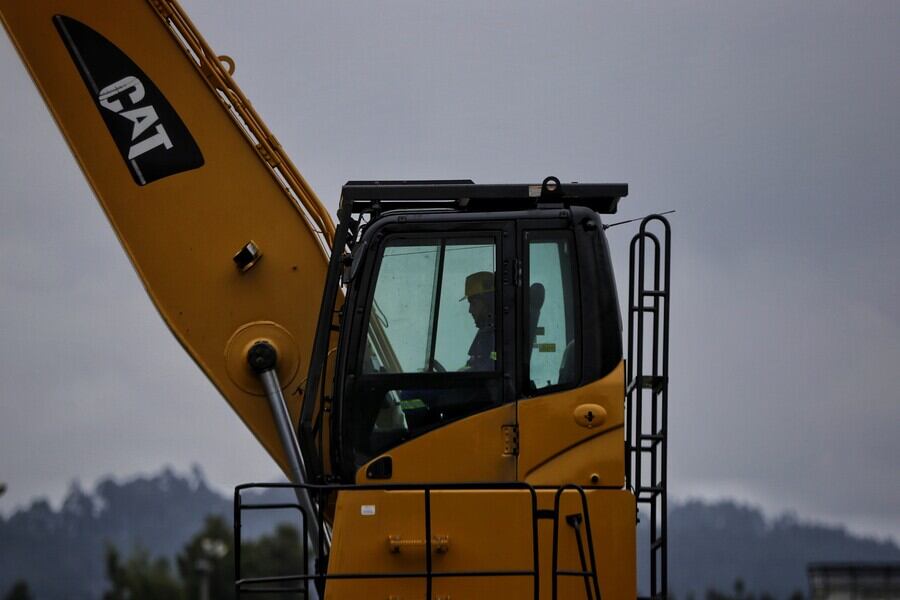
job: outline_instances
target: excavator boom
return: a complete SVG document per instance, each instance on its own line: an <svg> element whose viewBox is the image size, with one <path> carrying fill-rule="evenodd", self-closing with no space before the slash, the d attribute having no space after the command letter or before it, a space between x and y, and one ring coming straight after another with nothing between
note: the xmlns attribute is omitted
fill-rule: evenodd
<svg viewBox="0 0 900 600"><path fill-rule="evenodd" d="M75 0L0 0L1 19L159 312L175 336L283 469L288 465L258 378L247 368L247 350L254 341L266 338L279 352L278 373L294 423L299 415L300 385L307 371L327 265L327 250L335 229L329 215L231 78L232 60L215 56L176 2L169 0L133 0L110 2Z"/></svg>

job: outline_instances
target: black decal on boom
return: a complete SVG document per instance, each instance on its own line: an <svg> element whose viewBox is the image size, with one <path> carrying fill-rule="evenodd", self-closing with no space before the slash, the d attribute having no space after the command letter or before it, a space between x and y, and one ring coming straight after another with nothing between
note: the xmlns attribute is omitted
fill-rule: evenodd
<svg viewBox="0 0 900 600"><path fill-rule="evenodd" d="M135 182L142 186L165 177L203 166L204 159L195 141L180 118L161 92L143 71L115 45L85 24L66 16L55 15L53 21L102 117Z"/></svg>

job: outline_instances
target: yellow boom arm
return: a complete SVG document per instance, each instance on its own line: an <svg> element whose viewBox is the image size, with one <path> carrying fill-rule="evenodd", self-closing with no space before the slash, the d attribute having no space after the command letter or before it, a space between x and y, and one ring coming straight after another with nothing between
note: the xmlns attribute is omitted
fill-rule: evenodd
<svg viewBox="0 0 900 600"><path fill-rule="evenodd" d="M266 339L276 347L279 357L279 374L294 422L298 419L301 384L307 370L327 264L326 252L335 228L327 212L232 80L233 61L215 55L173 0L44 0L40 1L0 0L2 21L73 152L154 303L175 336L283 469L287 465L262 389L246 364L247 349L255 340Z"/></svg>

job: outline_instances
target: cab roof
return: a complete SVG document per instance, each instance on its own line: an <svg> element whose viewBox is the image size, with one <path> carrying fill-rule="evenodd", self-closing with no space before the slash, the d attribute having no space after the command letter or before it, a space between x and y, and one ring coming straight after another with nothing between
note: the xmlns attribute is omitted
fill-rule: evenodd
<svg viewBox="0 0 900 600"><path fill-rule="evenodd" d="M628 194L628 184L561 183L556 177L549 177L539 184L477 184L470 180L373 181L349 181L343 186L341 208L352 214L365 213L379 213L389 210L424 210L438 208L469 212L509 211L556 207L584 206L602 214L616 214L619 200Z"/></svg>

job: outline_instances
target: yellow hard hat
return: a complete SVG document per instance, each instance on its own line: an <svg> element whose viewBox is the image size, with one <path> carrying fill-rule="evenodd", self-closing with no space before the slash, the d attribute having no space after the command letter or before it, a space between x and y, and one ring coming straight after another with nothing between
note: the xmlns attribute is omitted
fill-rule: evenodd
<svg viewBox="0 0 900 600"><path fill-rule="evenodd" d="M474 273L466 277L465 284L465 295L460 301L483 293L494 292L494 273L486 271Z"/></svg>

